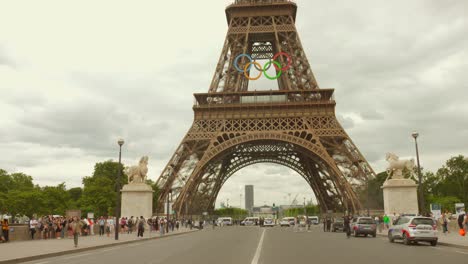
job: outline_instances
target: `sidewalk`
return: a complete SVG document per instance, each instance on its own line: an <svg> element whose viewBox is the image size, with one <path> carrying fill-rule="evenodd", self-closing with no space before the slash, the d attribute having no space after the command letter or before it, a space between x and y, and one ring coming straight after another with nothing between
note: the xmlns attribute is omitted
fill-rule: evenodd
<svg viewBox="0 0 468 264"><path fill-rule="evenodd" d="M73 238L26 241L22 241L0 244L0 263L16 263L40 259L43 258L57 256L85 251L94 249L126 244L153 239L168 237L187 233L197 231L196 229L189 230L191 229L180 228L179 231L170 232L161 237L159 232L154 231L150 232L146 231L143 238L137 238L137 233L133 231L133 234L119 234L119 240L116 242L114 232L110 237L104 236L100 237L99 235L79 237L78 248L74 247Z"/></svg>
<svg viewBox="0 0 468 264"><path fill-rule="evenodd" d="M451 232L447 234L443 234L442 230L438 230L438 244L440 245L454 247L464 249L468 249L468 236L463 237L458 234L458 232ZM383 232L377 234L383 236L387 236L387 234L388 230L383 230Z"/></svg>

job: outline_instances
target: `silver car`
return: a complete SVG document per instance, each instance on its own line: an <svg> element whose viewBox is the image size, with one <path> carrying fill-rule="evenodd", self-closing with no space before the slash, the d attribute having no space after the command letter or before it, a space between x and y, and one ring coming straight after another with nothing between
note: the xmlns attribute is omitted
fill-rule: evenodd
<svg viewBox="0 0 468 264"><path fill-rule="evenodd" d="M437 229L435 221L431 218L427 217L415 216L404 216L397 219L392 227L389 229L388 236L389 241L393 243L396 239L402 240L405 245L409 245L412 242L417 242L422 241L429 242L432 246L436 246L438 240Z"/></svg>

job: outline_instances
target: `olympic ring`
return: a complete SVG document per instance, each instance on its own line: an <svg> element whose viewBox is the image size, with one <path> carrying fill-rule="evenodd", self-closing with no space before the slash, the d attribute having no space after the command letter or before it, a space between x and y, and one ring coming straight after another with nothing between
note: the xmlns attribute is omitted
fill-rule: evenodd
<svg viewBox="0 0 468 264"><path fill-rule="evenodd" d="M253 60L250 55L246 54L241 54L237 56L234 61L234 67L235 67L237 71L242 72L243 72L243 70L239 68L238 63L239 59L242 57L247 57L252 64ZM248 70L250 71L250 67Z"/></svg>
<svg viewBox="0 0 468 264"><path fill-rule="evenodd" d="M270 77L267 73L266 67L267 65L270 67L272 63L273 64L275 65L275 69L277 66L278 68L282 66L281 65L279 62L275 61L268 61L264 66L264 72L263 72L266 78L268 78L270 80L274 80L278 79L281 76L282 72L280 69L275 77Z"/></svg>
<svg viewBox="0 0 468 264"><path fill-rule="evenodd" d="M281 68L281 70L282 71L286 71L291 67L292 63L292 59L290 55L284 52L280 52L276 54L275 54L273 58L274 62L279 56L283 56L282 55L287 57L287 61L288 63L285 67ZM277 66L275 63L274 68L275 66L276 70L280 70L280 69L278 68L282 66Z"/></svg>
<svg viewBox="0 0 468 264"><path fill-rule="evenodd" d="M248 69L246 68L251 67L252 64L261 67L261 65L257 62L253 61L255 62L250 62L245 65L244 71L244 75L247 79L252 80L257 80L261 77L262 73L262 71L260 71L259 75L257 77L253 78L251 78L248 74Z"/></svg>
<svg viewBox="0 0 468 264"><path fill-rule="evenodd" d="M239 54L235 59L233 63L235 68L238 72L243 73L246 78L250 80L257 80L261 77L262 73L270 80L275 80L279 78L282 74L284 72L290 69L292 65L292 59L290 55L284 52L279 52L274 55L272 60L268 61L263 67L259 63L252 59L252 56L248 54ZM242 70L239 65L239 61L242 57L246 57L249 61L244 67ZM253 65L256 70L260 72L258 76L252 77L248 74L251 69ZM271 67L272 64L277 72L276 76L270 76L266 73ZM281 56L285 56L287 60L286 66L282 67L281 62L275 60Z"/></svg>

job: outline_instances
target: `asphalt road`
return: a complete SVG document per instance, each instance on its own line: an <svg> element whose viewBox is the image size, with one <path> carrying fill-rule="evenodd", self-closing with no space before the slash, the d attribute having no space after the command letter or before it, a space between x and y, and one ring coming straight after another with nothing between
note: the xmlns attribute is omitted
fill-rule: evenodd
<svg viewBox="0 0 468 264"><path fill-rule="evenodd" d="M209 228L202 231L178 236L132 244L119 246L40 260L28 263L44 264L63 263L71 264L76 263L140 263L144 264L161 263L169 264L173 263L188 264L229 264L256 264L261 263L276 264L299 263L360 263L364 264L427 263L468 263L468 250L458 249L440 246L432 247L426 244L407 246L400 243L391 244L385 237L368 238L360 237L347 239L343 233L323 233L319 227L314 228L309 232L294 232L293 228L226 227L214 229Z"/></svg>

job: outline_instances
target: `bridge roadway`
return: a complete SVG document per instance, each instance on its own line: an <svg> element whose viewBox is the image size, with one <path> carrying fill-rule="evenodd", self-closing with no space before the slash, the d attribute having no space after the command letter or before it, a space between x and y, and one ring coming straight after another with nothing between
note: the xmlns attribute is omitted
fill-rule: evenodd
<svg viewBox="0 0 468 264"><path fill-rule="evenodd" d="M347 239L344 233L323 233L320 227L316 226L309 232L294 232L294 228L226 227L218 227L213 231L210 227L202 231L178 236L103 249L99 249L70 255L38 260L30 263L42 264L65 263L69 264L78 263L132 263L151 264L155 263L206 264L256 264L260 263L271 264L302 263L329 263L333 264L352 263L366 264L425 263L468 263L468 250L440 246L432 247L425 244L406 246L400 243L391 244L385 237L368 238L360 237Z"/></svg>

